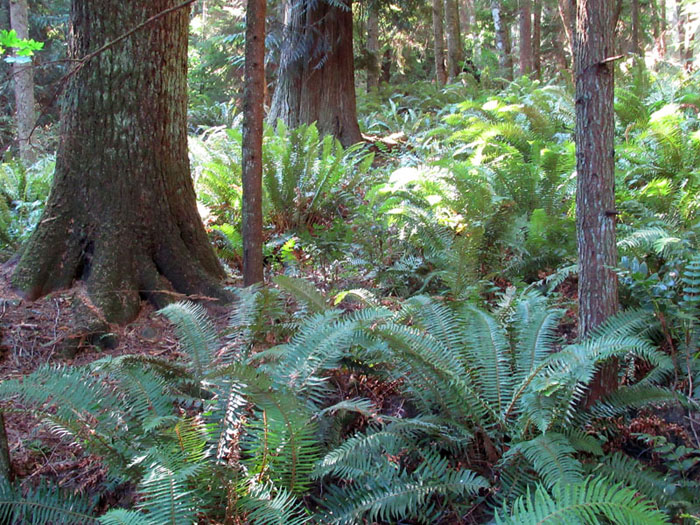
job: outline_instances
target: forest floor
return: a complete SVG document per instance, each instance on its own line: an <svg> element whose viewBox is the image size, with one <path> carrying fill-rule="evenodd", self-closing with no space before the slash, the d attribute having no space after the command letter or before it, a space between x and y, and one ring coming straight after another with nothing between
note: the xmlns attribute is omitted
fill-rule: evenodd
<svg viewBox="0 0 700 525"><path fill-rule="evenodd" d="M5 264L0 269L0 381L22 377L47 364L58 366L75 366L84 365L101 358L129 354L142 354L175 360L182 356L171 324L164 316L158 315L154 307L145 302L137 319L125 326L111 325L108 334L92 334L81 326L80 316L76 316L75 305L82 303L81 295L85 292L80 285L63 292L56 292L35 301L25 301L10 287L9 280L12 268ZM14 475L28 483L39 477L63 487L89 492L104 481L106 470L98 458L86 455L79 445L64 439L40 424L27 413L7 411L5 419ZM226 325L230 311L228 307L208 306L209 316L221 333Z"/></svg>

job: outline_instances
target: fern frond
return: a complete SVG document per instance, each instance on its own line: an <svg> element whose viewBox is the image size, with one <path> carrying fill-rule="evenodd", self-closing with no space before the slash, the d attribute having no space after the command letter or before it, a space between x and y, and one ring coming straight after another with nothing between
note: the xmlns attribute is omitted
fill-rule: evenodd
<svg viewBox="0 0 700 525"><path fill-rule="evenodd" d="M269 486L258 489L251 490L245 499L242 508L248 512L247 517L247 523L263 525L303 525L310 522L312 518L305 509L302 503L286 490L282 489L274 493Z"/></svg>
<svg viewBox="0 0 700 525"><path fill-rule="evenodd" d="M341 524L361 522L364 516L370 521L397 522L416 514L423 508L429 497L435 494L450 496L464 496L477 493L481 489L489 486L485 479L468 470L458 470L454 471L441 471L435 479L415 477L403 473L396 476L387 484L373 486L368 484L358 487L339 488L334 486L330 487L323 503L328 510L323 522Z"/></svg>
<svg viewBox="0 0 700 525"><path fill-rule="evenodd" d="M205 310L202 306L189 302L177 302L162 309L158 312L167 317L175 326L176 333L182 349L190 356L196 374L200 378L211 364L218 335L215 328L209 319Z"/></svg>
<svg viewBox="0 0 700 525"><path fill-rule="evenodd" d="M326 300L312 284L305 280L284 275L277 275L272 280L281 288L295 299L303 304L315 313L321 313L327 311L329 308Z"/></svg>
<svg viewBox="0 0 700 525"><path fill-rule="evenodd" d="M605 478L590 477L582 482L570 485L557 485L550 495L542 485L538 486L534 492L518 499L509 517L507 511L497 512L495 517L497 525L565 525L571 523L577 523L595 525L605 523L604 519L622 525L658 525L670 523L665 515L649 502L638 497L635 491L611 482Z"/></svg>
<svg viewBox="0 0 700 525"><path fill-rule="evenodd" d="M61 523L79 523L87 525L98 524L97 518L91 514L92 506L89 499L57 488L43 485L23 493L20 487L11 485L4 477L0 482L0 522L10 524L30 523L34 525L51 525Z"/></svg>
<svg viewBox="0 0 700 525"><path fill-rule="evenodd" d="M507 452L507 457L521 452L532 465L547 487L551 488L560 482L567 484L575 484L583 479L581 463L573 457L575 450L564 435L553 432L549 432L529 441L518 443Z"/></svg>

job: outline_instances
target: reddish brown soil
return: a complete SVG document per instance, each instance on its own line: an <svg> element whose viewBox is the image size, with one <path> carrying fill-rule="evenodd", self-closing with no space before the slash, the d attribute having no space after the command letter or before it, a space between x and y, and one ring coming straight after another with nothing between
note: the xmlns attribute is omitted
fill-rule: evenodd
<svg viewBox="0 0 700 525"><path fill-rule="evenodd" d="M127 326L110 325L107 332L111 334L109 344L98 346L98 337L82 328L75 310L84 294L80 286L67 291L54 293L33 302L25 301L9 287L10 266L0 269L0 382L10 379L25 376L44 364L67 365L82 365L103 357L127 354L144 354L174 359L180 358L178 344L169 321L156 313L151 305L144 303L139 317ZM52 433L26 413L7 411L5 417L13 471L25 483L33 483L43 478L62 487L88 492L103 480L106 471L97 457L86 455L80 446ZM226 325L229 311L226 307L206 305L212 319L219 328Z"/></svg>

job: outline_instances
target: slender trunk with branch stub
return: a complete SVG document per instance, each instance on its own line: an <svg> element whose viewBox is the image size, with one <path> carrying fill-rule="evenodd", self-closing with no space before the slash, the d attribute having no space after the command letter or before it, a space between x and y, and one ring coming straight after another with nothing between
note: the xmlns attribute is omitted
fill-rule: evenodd
<svg viewBox="0 0 700 525"><path fill-rule="evenodd" d="M614 62L613 6L611 0L579 0L575 46L576 110L576 131L577 183L576 206L579 267L579 334L585 336L618 311L617 278L614 269L617 263L615 195L614 178L614 133L615 127L613 106L614 84ZM594 379L587 402L590 403L617 388L617 363L609 363L601 368Z"/></svg>

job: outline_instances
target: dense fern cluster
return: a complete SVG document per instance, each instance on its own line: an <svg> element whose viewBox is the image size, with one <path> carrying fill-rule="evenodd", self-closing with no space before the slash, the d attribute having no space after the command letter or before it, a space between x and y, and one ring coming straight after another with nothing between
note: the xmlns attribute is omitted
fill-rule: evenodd
<svg viewBox="0 0 700 525"><path fill-rule="evenodd" d="M420 295L409 300L396 312L378 305L367 292L352 293L368 306L348 312L331 307L325 297L304 281L284 277L277 283L307 309L288 342L258 353L252 351L257 326L274 309L264 290L254 289L239 291L239 307L224 346L200 307L180 302L162 311L175 325L188 359L175 363L145 356L108 357L83 368L46 367L23 379L2 383L0 395L14 401L14 409L31 411L52 429L104 458L112 482L132 482L140 495L136 506L94 517L89 503L69 494L3 484L0 499L0 513L10 522L50 523L79 516L87 523L192 523L205 516L210 520L245 519L252 523L454 522L475 509L503 523L566 522L598 523L607 518L620 523L665 523L670 512L695 510L699 502L690 479L667 477L627 455L604 453L604 441L590 431L600 421L646 405L677 401L677 395L661 386L674 369L670 359L643 337L648 320L642 311L617 316L587 341L563 346L556 332L563 311L549 307L545 298L537 294L511 295L490 313L465 302L446 303ZM365 398L341 398L329 378L335 372L362 373L399 386L404 408L391 410ZM629 377L638 377L611 396L587 408L581 402L597 366L613 356L622 361ZM663 488L663 479L679 487L676 497ZM644 377L629 371L644 362Z"/></svg>

